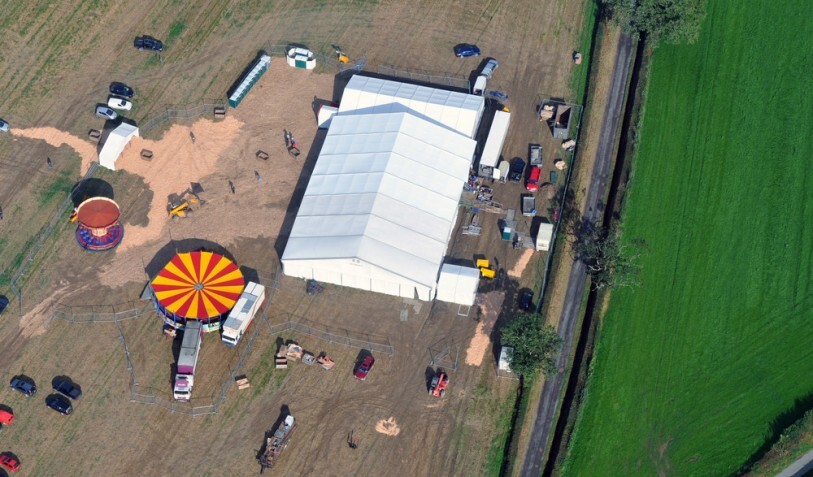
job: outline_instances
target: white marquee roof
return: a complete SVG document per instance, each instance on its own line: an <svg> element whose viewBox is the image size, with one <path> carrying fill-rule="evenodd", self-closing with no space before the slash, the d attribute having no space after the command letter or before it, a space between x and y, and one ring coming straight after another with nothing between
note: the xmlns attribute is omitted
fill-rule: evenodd
<svg viewBox="0 0 813 477"><path fill-rule="evenodd" d="M438 273L454 223L463 186L467 180L476 142L453 131L407 113L361 114L344 115L340 113L333 118L293 226L282 260L312 260L357 259L414 282L434 288Z"/></svg>
<svg viewBox="0 0 813 477"><path fill-rule="evenodd" d="M470 306L474 304L479 283L480 271L476 268L462 266L449 264L443 264L438 281L436 298L441 301Z"/></svg>
<svg viewBox="0 0 813 477"><path fill-rule="evenodd" d="M340 103L339 112L343 114L354 113L379 113L408 111L459 132L470 138L474 138L485 105L484 98L480 96L363 76L354 74L345 88Z"/></svg>
<svg viewBox="0 0 813 477"><path fill-rule="evenodd" d="M105 140L99 153L99 157L100 165L115 171L115 163L123 150L133 136L139 136L139 131L137 127L127 123L122 123L109 133Z"/></svg>

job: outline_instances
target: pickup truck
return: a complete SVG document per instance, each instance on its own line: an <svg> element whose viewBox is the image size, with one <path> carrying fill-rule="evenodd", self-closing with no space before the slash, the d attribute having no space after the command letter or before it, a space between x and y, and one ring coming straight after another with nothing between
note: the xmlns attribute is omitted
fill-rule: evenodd
<svg viewBox="0 0 813 477"><path fill-rule="evenodd" d="M523 216L529 216L531 217L536 215L535 199L533 194L521 194L521 211Z"/></svg>
<svg viewBox="0 0 813 477"><path fill-rule="evenodd" d="M541 166L543 162L542 157L543 149L541 145L537 144L531 144L529 147L529 160L531 166Z"/></svg>

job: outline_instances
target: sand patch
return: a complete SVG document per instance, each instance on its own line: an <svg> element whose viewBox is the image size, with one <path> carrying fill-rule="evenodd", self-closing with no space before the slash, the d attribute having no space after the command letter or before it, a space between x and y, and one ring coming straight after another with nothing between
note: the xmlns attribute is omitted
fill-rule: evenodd
<svg viewBox="0 0 813 477"><path fill-rule="evenodd" d="M84 174L89 168L91 163L98 160L96 145L71 134L52 127L41 127L37 128L15 129L10 130L13 135L32 139L39 139L54 147L59 147L64 144L72 148L80 155L82 162L80 174Z"/></svg>
<svg viewBox="0 0 813 477"><path fill-rule="evenodd" d="M382 434L390 436L396 436L400 433L400 429L396 422L394 417L391 417L385 420L381 420L377 422L375 427L376 431Z"/></svg>
<svg viewBox="0 0 813 477"><path fill-rule="evenodd" d="M167 197L173 193L181 193L193 182L197 182L215 172L217 161L238 135L243 124L231 115L222 121L216 123L207 119L200 119L191 125L173 124L160 140L154 141L135 136L122 153L116 164L116 168L142 176L154 194L148 214L148 224L144 226L129 226L126 231L126 238L119 247L122 252L159 238L169 222L166 209ZM142 149L152 150L154 156L151 161L141 160L140 153ZM191 140L190 132L194 132L195 142Z"/></svg>
<svg viewBox="0 0 813 477"><path fill-rule="evenodd" d="M466 352L465 364L473 366L480 366L488 349L491 345L491 340L490 336L500 312L504 298L504 293L495 291L478 296L478 300L482 313L480 321L475 329L475 333Z"/></svg>
<svg viewBox="0 0 813 477"><path fill-rule="evenodd" d="M508 273L509 276L517 278L521 278L524 270L528 264L533 255L534 251L533 249L524 249L516 264L514 266Z"/></svg>

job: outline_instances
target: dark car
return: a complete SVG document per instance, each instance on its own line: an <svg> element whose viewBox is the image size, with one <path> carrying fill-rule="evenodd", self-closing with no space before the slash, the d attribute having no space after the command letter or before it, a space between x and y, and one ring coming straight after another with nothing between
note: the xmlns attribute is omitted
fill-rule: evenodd
<svg viewBox="0 0 813 477"><path fill-rule="evenodd" d="M68 397L74 400L81 398L82 393L81 389L75 384L71 381L67 379L62 379L56 378L53 383L53 389L59 393Z"/></svg>
<svg viewBox="0 0 813 477"><path fill-rule="evenodd" d="M520 293L519 300L518 304L520 309L526 311L530 311L532 307L533 303L533 298L534 294L532 290L526 289Z"/></svg>
<svg viewBox="0 0 813 477"><path fill-rule="evenodd" d="M455 55L460 58L467 57L480 56L480 49L476 45L463 43L455 46L454 51Z"/></svg>
<svg viewBox="0 0 813 477"><path fill-rule="evenodd" d="M110 86L110 93L114 95L121 96L127 98L132 98L134 94L134 90L130 87L123 83L119 82L113 82Z"/></svg>
<svg viewBox="0 0 813 477"><path fill-rule="evenodd" d="M161 41L154 38L150 36L135 37L134 45L137 49L142 50L149 50L157 52L163 51L163 44Z"/></svg>
<svg viewBox="0 0 813 477"><path fill-rule="evenodd" d="M12 388L20 392L28 397L35 395L37 390L36 385L31 379L25 376L20 375L12 378L10 384Z"/></svg>
<svg viewBox="0 0 813 477"><path fill-rule="evenodd" d="M73 411L71 403L68 399L61 395L57 394L50 394L46 399L46 406L64 415L69 415Z"/></svg>
<svg viewBox="0 0 813 477"><path fill-rule="evenodd" d="M1 316L6 309L10 301L9 298L4 295L0 295L0 314Z"/></svg>
<svg viewBox="0 0 813 477"><path fill-rule="evenodd" d="M375 362L375 358L371 355L367 355L358 366L354 374L355 378L361 380L361 381L365 380L368 374L372 368Z"/></svg>
<svg viewBox="0 0 813 477"><path fill-rule="evenodd" d="M513 182L519 182L522 180L525 167L525 161L520 158L515 158L511 163L509 175L509 180Z"/></svg>
<svg viewBox="0 0 813 477"><path fill-rule="evenodd" d="M3 452L0 456L0 466L13 472L16 472L20 470L20 462L18 458L8 452Z"/></svg>

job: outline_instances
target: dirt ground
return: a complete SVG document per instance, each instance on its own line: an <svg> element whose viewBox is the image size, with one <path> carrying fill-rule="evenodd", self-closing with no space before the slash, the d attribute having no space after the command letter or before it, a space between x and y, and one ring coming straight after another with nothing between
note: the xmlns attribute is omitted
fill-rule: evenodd
<svg viewBox="0 0 813 477"><path fill-rule="evenodd" d="M115 324L74 324L48 319L56 303L83 307L121 304L137 299L149 274L176 250L199 246L223 247L242 265L266 275L274 272L296 204L290 198L303 190L324 134L317 133L312 103L315 98L330 99L337 94L332 71L294 71L276 57L271 68L243 102L221 122L203 118L159 128L164 133L134 140L117 164L119 172L99 170L94 177L109 183L122 210L125 238L118 250L100 255L79 251L71 224L61 222L25 275L23 317L5 315L0 327L0 370L6 378L21 371L37 379L41 393L30 402L6 388L0 389L0 402L14 408L19 420L2 436L32 474L133 475L149 460L152 472L202 475L245 474L257 471L255 454L285 405L298 417L297 435L278 465L287 474L477 475L484 473L495 438L481 428L495 425L497 416L488 410L510 399L517 383L494 378L494 353L487 353L482 366L464 365L477 323L444 303L424 304L419 310L394 298L330 286L318 297L307 297L299 280L284 279L268 315L272 324L295 318L351 334L387 339L396 350L395 356L377 355L377 365L366 382L355 382L350 375L359 351L292 334L306 349L329 351L338 364L330 373L298 363L285 371L272 370L277 337L261 331L243 369L253 384L248 391L231 390L217 415L197 419L129 401L129 372ZM0 138L0 201L5 217L0 224L0 269L15 269L25 244L43 224L95 155L95 146L86 139L88 129L102 127L92 113L111 80L125 81L137 90L132 118L143 122L171 106L222 96L261 48L298 41L327 54L330 44L339 44L354 58L366 56L370 72L383 65L468 77L481 61L454 59L450 47L462 41L477 42L484 54L501 60L492 85L509 94L512 120L503 156L526 157L529 142L544 144L546 168L551 166L557 144L535 119L533 107L542 94L567 97L571 52L582 24L581 3L537 2L490 3L460 2L383 3L373 7L348 1L325 5L300 0L265 9L261 4L216 1L176 4L154 2L105 7L67 1L36 11L28 3L15 4L0 25L9 32L0 41L0 89L0 116L11 123L13 134ZM148 314L120 325L141 383L168 392L173 345L161 338L157 317ZM450 255L465 259L484 253L505 271L514 268L522 255L498 237L496 216L487 216L481 238L454 236ZM52 376L68 373L86 392L72 416L64 418L39 405ZM211 370L197 388L204 396L216 393L237 355L207 335L201 366ZM426 391L430 354L448 346L461 364L443 401L428 397ZM166 219L166 195L184 190L192 180L203 184L205 202L186 219ZM514 308L516 290L533 286L543 254L533 254L519 276L486 286L506 290L501 313ZM162 58L132 49L132 36L145 33L165 39L168 47ZM176 441L191 436L202 453L179 471ZM505 205L517 201L523 185L497 184L494 192ZM286 154L282 129L292 130L304 154L298 162ZM362 439L358 450L349 450L344 439L351 430ZM32 19L18 28L5 25L10 17ZM137 157L143 147L156 152L151 163ZM255 159L259 148L270 154L268 162ZM46 168L45 157L53 158L54 168ZM0 292L8 294L8 283L0 283ZM106 27L116 18L114 33Z"/></svg>

